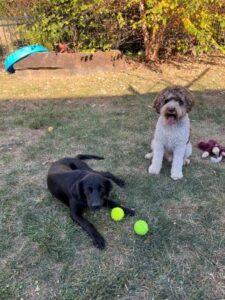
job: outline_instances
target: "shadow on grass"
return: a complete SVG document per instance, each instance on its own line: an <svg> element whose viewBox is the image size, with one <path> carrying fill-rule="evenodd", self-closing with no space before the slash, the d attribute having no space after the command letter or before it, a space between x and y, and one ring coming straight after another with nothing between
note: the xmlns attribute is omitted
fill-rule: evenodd
<svg viewBox="0 0 225 300"><path fill-rule="evenodd" d="M110 106L119 122L125 114L135 114L135 110L139 113L143 113L143 121L148 120L150 116L156 120L157 116L152 108L153 100L157 93L149 93L141 94L134 88L131 85L128 91L134 93L131 95L129 94L121 96L104 96L87 98L83 97L74 97L43 99L34 100L36 99L13 100L13 101L7 99L0 101L0 105L2 116L0 120L0 125L4 130L4 119L9 114L13 115L14 120L11 120L11 126L27 126L32 129L37 129L44 128L50 124L53 126L59 126L67 122L69 118L76 117L73 112L75 112L77 108L83 107L83 111L90 109L90 114L94 114L97 105L99 114L110 113L105 110L105 106ZM196 121L202 121L213 122L217 124L221 124L224 122L225 108L225 104L224 100L225 90L207 90L203 91L193 91L195 102L194 108L189 116Z"/></svg>
<svg viewBox="0 0 225 300"><path fill-rule="evenodd" d="M0 101L1 113L0 119L1 135L17 141L17 133L23 129L23 134L18 137L24 141L7 152L2 152L2 161L7 168L1 166L4 182L1 186L2 224L1 254L3 258L3 270L1 277L3 287L0 293L0 298L7 299L33 298L48 299L72 299L75 294L78 299L108 299L110 293L111 299L170 299L210 299L221 298L222 292L214 287L214 283L207 274L213 274L217 280L217 286L223 282L223 277L218 270L223 269L223 261L217 254L225 248L224 235L222 224L224 200L224 173L221 165L211 165L197 158L186 169L183 181L173 182L169 177L169 165L164 165L161 175L157 177L147 175L148 162L144 160L144 154L148 151L149 143L157 117L151 106L156 93L141 94L131 87L134 94L114 97L73 98L30 101ZM50 196L47 190L45 179L49 165L44 163L68 155L75 155L78 151L103 155L106 160L99 162L89 162L97 169L108 170L125 178L127 182L127 189L114 188L113 196L123 203L136 209L136 218L125 218L122 223L113 223L106 209L94 215L87 211L87 215L108 241L106 250L101 252L93 247L88 236L69 219L69 210ZM220 96L224 91L194 91L195 99L195 106L189 117L195 121L194 126L201 122L216 128L223 126L224 122L225 107ZM134 236L133 223L138 218L144 218L150 223L155 218L155 225L151 227L151 233L145 237ZM33 143L27 143L31 136L26 136L26 131L31 132L34 138L37 131L43 132ZM50 135L47 131L48 126L53 126L54 130Z"/></svg>

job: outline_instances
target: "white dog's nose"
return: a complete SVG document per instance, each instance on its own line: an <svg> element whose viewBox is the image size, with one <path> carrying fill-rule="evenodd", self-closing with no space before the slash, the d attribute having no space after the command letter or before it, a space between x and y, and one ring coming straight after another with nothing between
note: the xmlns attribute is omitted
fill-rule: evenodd
<svg viewBox="0 0 225 300"><path fill-rule="evenodd" d="M167 110L169 113L174 113L175 112L175 108L173 107L168 107Z"/></svg>

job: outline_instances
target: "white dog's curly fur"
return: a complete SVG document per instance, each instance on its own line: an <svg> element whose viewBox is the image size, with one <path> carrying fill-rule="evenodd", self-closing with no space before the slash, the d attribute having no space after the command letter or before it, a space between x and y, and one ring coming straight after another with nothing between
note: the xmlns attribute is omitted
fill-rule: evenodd
<svg viewBox="0 0 225 300"><path fill-rule="evenodd" d="M152 162L149 168L149 174L159 174L162 166L163 156L172 163L171 174L171 178L175 180L183 178L182 168L184 163L189 163L188 157L190 157L192 153L192 146L190 142L190 121L188 115L188 113L191 109L193 105L193 95L186 89L179 86L172 86L174 87L169 87L161 91L156 98L154 102L154 107L160 115L156 127L153 140L152 139L151 145L152 153L146 154L145 158L149 159L152 158Z"/></svg>

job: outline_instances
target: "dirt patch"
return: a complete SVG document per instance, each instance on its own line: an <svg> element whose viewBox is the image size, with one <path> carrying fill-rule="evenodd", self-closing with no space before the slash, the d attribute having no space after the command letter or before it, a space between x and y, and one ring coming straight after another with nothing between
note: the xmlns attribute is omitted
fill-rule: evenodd
<svg viewBox="0 0 225 300"><path fill-rule="evenodd" d="M191 220L192 218L193 213L194 213L197 211L198 207L198 205L192 202L188 199L184 199L181 203L170 204L167 208L167 213L170 218L176 222L176 220Z"/></svg>
<svg viewBox="0 0 225 300"><path fill-rule="evenodd" d="M1 135L0 146L0 152L1 156L0 165L0 173L2 173L6 171L5 164L7 160L7 172L9 172L10 168L10 166L14 168L16 164L21 165L21 163L25 161L23 153L24 148L28 146L38 142L41 137L45 134L44 130L37 129L39 130L34 130L26 128L17 128L15 129L9 129L2 131Z"/></svg>
<svg viewBox="0 0 225 300"><path fill-rule="evenodd" d="M211 286L214 291L215 295L218 295L218 299L223 299L225 298L221 296L225 296L225 275L224 277L225 272L225 268L221 268L220 266L217 271L204 273L201 274L200 279L206 286Z"/></svg>
<svg viewBox="0 0 225 300"><path fill-rule="evenodd" d="M26 128L15 128L17 129L12 129L6 130L2 133L5 133L1 136L0 149L4 151L5 150L14 150L20 145L29 145L34 143L38 141L42 135L43 136L45 133L45 131L40 129L34 130Z"/></svg>

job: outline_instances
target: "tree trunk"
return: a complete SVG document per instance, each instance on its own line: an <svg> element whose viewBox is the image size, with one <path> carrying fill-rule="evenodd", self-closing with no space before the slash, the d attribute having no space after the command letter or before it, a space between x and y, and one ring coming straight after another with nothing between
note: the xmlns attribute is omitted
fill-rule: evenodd
<svg viewBox="0 0 225 300"><path fill-rule="evenodd" d="M153 48L151 57L152 61L156 61L157 63L158 59L158 52L162 43L164 37L164 33L166 28L166 26L162 26L162 27L157 33L154 41L153 42L154 45Z"/></svg>
<svg viewBox="0 0 225 300"><path fill-rule="evenodd" d="M147 25L145 18L145 13L146 11L145 6L146 0L140 0L139 8L141 21L142 25L143 39L144 39L145 53L146 62L152 61L151 60L152 53L151 48L150 37Z"/></svg>

